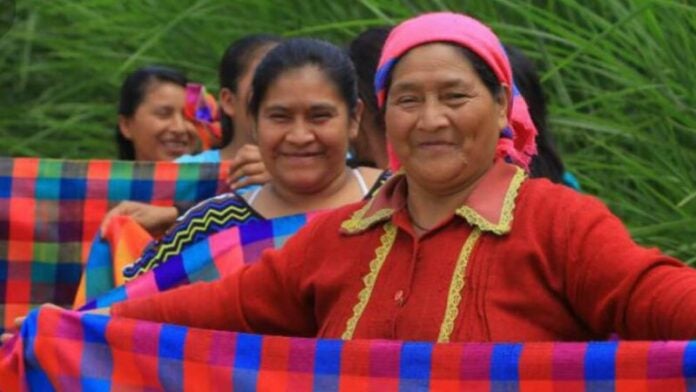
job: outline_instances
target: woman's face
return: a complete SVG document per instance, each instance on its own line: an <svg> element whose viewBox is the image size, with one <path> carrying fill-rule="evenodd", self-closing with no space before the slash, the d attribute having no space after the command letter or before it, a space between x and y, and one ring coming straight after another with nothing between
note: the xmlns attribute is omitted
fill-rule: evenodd
<svg viewBox="0 0 696 392"><path fill-rule="evenodd" d="M320 69L312 65L285 71L271 83L260 106L257 121L257 133L258 143L264 164L271 175L274 183L301 193L312 193L321 190L345 170L345 162L349 139L355 137L360 115L350 116L348 106L335 85Z"/></svg>
<svg viewBox="0 0 696 392"><path fill-rule="evenodd" d="M457 48L449 44L435 43L414 48L399 61L392 72L392 80L386 103L385 123L388 137L409 178L425 189L437 193L455 192L477 180L492 164L500 131L507 123L506 117L507 101L503 93L500 98L494 98L483 83L471 64Z"/></svg>
<svg viewBox="0 0 696 392"><path fill-rule="evenodd" d="M134 144L135 159L141 161L173 160L182 155L193 152L196 147L196 139L195 128L192 123L186 120L183 115L183 108L185 104L185 88L173 83L156 81L150 84L147 89L143 100L136 110L132 117L121 116L119 124L121 133Z"/></svg>

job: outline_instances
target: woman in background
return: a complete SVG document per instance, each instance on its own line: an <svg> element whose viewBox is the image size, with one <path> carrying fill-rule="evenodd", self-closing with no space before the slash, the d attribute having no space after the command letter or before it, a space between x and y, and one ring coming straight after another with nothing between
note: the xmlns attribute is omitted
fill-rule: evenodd
<svg viewBox="0 0 696 392"><path fill-rule="evenodd" d="M185 154L192 153L197 146L197 138L193 124L184 117L186 77L176 70L158 66L149 66L138 69L127 77L121 87L118 111L119 118L116 136L118 147L119 159L125 160L152 161L173 160Z"/></svg>
<svg viewBox="0 0 696 392"><path fill-rule="evenodd" d="M262 163L259 151L252 138L252 124L247 111L251 80L258 65L267 52L281 42L281 38L263 34L245 36L232 42L225 52L220 62L219 71L220 90L219 97L219 105L222 129L221 148L204 151L195 155L184 155L176 159L176 163L218 163L222 160L231 160L230 173L228 180L231 189L243 192L253 189L255 184L263 184L269 180L269 175ZM154 237L160 235L174 224L177 218L183 214L192 205L180 206L158 206L132 201L123 201L111 210L104 218L102 228L103 234L112 216L123 215L131 216Z"/></svg>

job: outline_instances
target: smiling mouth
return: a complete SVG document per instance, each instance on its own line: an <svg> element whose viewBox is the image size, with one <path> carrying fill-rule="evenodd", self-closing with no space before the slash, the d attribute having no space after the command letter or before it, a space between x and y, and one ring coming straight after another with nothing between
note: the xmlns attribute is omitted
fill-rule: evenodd
<svg viewBox="0 0 696 392"><path fill-rule="evenodd" d="M421 148L436 148L449 147L453 147L454 143L447 142L443 141L428 141L426 142L421 142L417 143L417 146Z"/></svg>
<svg viewBox="0 0 696 392"><path fill-rule="evenodd" d="M299 153L280 153L280 155L285 157L292 158L308 158L315 157L323 155L323 153L319 152L303 152Z"/></svg>
<svg viewBox="0 0 696 392"><path fill-rule="evenodd" d="M187 141L181 140L165 140L167 141L162 141L161 143L167 150L177 152L184 152L189 148L189 144Z"/></svg>

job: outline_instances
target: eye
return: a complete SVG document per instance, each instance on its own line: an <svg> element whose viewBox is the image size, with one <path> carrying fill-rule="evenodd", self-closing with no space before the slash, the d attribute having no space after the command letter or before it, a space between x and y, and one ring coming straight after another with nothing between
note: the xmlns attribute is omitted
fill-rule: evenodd
<svg viewBox="0 0 696 392"><path fill-rule="evenodd" d="M403 95L396 97L395 101L394 101L396 105L406 108L414 107L419 104L420 100L418 96L409 94L407 95Z"/></svg>
<svg viewBox="0 0 696 392"><path fill-rule="evenodd" d="M469 98L469 95L466 94L461 92L446 92L443 97L445 101L452 103L456 103L463 102Z"/></svg>
<svg viewBox="0 0 696 392"><path fill-rule="evenodd" d="M310 115L310 120L315 123L322 123L327 121L333 117L331 112L326 111L321 111L319 112L315 112Z"/></svg>
<svg viewBox="0 0 696 392"><path fill-rule="evenodd" d="M161 119L167 119L171 117L175 111L171 108L167 107L160 107L162 108L157 108L154 112L155 116Z"/></svg>
<svg viewBox="0 0 696 392"><path fill-rule="evenodd" d="M267 115L267 116L271 121L279 123L283 123L289 121L290 117L287 113L283 112L272 112Z"/></svg>

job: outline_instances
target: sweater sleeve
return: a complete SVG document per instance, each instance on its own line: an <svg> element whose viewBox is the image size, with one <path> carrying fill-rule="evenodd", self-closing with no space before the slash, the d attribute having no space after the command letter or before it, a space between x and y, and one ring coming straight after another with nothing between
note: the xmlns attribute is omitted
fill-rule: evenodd
<svg viewBox="0 0 696 392"><path fill-rule="evenodd" d="M316 218L286 242L282 249L265 251L260 260L214 282L196 283L140 299L126 301L115 305L110 309L113 316L133 318L202 328L271 334L301 336L315 336L317 329L314 317L312 285L305 282L308 261L306 257L309 244L321 218Z"/></svg>
<svg viewBox="0 0 696 392"><path fill-rule="evenodd" d="M566 288L571 305L593 330L599 333L617 332L622 338L651 340L662 339L686 339L696 337L696 323L693 317L696 312L696 270L654 249L643 248L634 242L622 222L601 203L593 198L583 197L584 201L570 216L565 234L567 247Z"/></svg>

